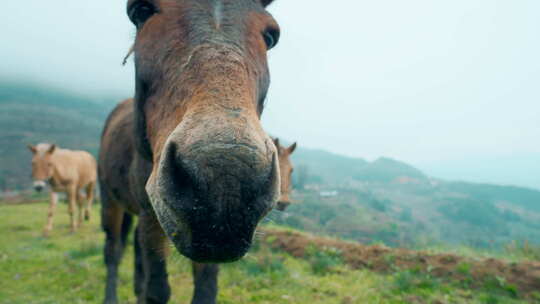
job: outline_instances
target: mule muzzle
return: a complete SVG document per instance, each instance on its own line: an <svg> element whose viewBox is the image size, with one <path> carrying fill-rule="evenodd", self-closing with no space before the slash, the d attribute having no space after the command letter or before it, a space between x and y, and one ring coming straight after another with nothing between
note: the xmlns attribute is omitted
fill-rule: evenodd
<svg viewBox="0 0 540 304"><path fill-rule="evenodd" d="M147 192L160 222L166 233L180 253L197 262L228 262L237 260L245 255L251 245L254 233L258 223L274 206L279 194L279 168L275 151L270 141L260 149L250 144L226 143L200 143L188 150L173 142L167 144L163 153L156 173L152 176L147 184Z"/></svg>

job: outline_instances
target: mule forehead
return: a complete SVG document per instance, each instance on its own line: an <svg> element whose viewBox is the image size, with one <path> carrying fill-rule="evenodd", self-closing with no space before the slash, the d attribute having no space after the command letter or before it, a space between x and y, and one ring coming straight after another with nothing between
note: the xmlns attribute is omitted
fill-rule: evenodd
<svg viewBox="0 0 540 304"><path fill-rule="evenodd" d="M46 155L49 150L52 146L51 144L45 143L40 143L36 145L35 148L37 152L35 155L37 157L42 157Z"/></svg>
<svg viewBox="0 0 540 304"><path fill-rule="evenodd" d="M143 1L151 4L157 7L159 12L160 7L161 8L165 9L173 7L180 7L186 12L198 12L200 17L206 16L209 12L218 22L222 16L238 16L243 14L245 10L255 10L253 9L264 11L261 3L257 0L127 0L127 6L128 10L135 2Z"/></svg>
<svg viewBox="0 0 540 304"><path fill-rule="evenodd" d="M151 3L156 7L158 18L164 18L159 22L165 22L168 32L173 31L180 31L181 35L178 36L178 42L182 41L189 44L197 44L210 41L215 42L235 42L241 46L241 42L245 37L248 30L253 27L253 22L248 22L252 14L256 14L269 16L258 0L145 0ZM136 2L142 0L130 0L128 3L128 8Z"/></svg>
<svg viewBox="0 0 540 304"><path fill-rule="evenodd" d="M285 169L292 169L293 167L293 165L291 161L290 156L291 155L287 149L281 146L280 145L278 155L280 167L282 170ZM287 172L282 172L285 173L289 173Z"/></svg>
<svg viewBox="0 0 540 304"><path fill-rule="evenodd" d="M294 167L292 165L289 158L287 157L280 157L279 160L280 164L280 168L283 172L281 173L285 174L289 174L290 172L288 171Z"/></svg>
<svg viewBox="0 0 540 304"><path fill-rule="evenodd" d="M281 145L278 149L280 157L281 159L281 157L288 159L290 155L290 154L288 150L288 149L282 146Z"/></svg>

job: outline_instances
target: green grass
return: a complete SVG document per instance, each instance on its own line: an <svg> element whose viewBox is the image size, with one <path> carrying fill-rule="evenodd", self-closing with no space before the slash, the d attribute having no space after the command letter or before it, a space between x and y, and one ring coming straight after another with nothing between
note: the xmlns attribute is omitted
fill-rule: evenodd
<svg viewBox="0 0 540 304"><path fill-rule="evenodd" d="M416 271L404 271L383 275L364 270L352 271L341 262L340 253L330 249L321 251L311 250L306 260L296 259L285 253L272 250L263 241L255 245L253 251L239 262L222 266L219 282L220 286L218 302L222 304L275 303L341 304L360 303L526 303L512 298L511 286L508 293L493 292L488 287L484 290L470 290L458 284L449 284ZM47 206L43 204L0 205L0 303L31 303L101 303L104 286L105 270L102 257L103 235L99 227L98 206L93 211L93 218L76 234L69 233L68 218L65 203L59 206L55 220L56 225L49 239L41 237ZM172 303L189 303L192 291L191 267L186 259L174 252L169 261L170 282L173 289ZM120 270L119 296L122 303L136 303L132 288L133 247L129 245ZM463 265L460 271L466 271L467 266ZM502 282L493 281L495 285Z"/></svg>

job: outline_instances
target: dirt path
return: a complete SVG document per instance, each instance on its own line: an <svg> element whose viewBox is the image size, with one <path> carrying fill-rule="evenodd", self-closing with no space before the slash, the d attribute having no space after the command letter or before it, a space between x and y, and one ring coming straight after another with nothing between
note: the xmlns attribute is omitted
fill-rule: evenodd
<svg viewBox="0 0 540 304"><path fill-rule="evenodd" d="M334 248L340 251L345 262L354 269L366 268L377 272L388 273L395 271L412 270L428 273L434 277L453 280L463 282L467 282L470 286L479 288L484 287L488 284L496 284L516 292L518 297L529 298L540 296L540 262L528 262L510 263L491 258L487 259L476 259L463 257L451 254L431 254L426 252L403 249L396 249L379 246L367 246L355 243L326 238L312 236L307 234L289 231L269 229L264 229L264 238L272 248L283 250L296 257L305 258L307 247L314 246L321 248Z"/></svg>

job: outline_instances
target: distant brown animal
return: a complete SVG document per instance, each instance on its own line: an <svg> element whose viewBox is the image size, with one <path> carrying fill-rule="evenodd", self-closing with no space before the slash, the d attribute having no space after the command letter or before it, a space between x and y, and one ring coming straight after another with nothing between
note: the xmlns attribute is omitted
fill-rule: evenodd
<svg viewBox="0 0 540 304"><path fill-rule="evenodd" d="M250 248L257 223L274 207L279 195L279 171L277 151L271 139L263 130L260 121L269 82L266 52L278 42L279 27L265 8L272 0L128 0L127 12L137 31L133 52L136 72L136 92L134 100L123 101L110 115L102 136L99 167L102 201L102 225L106 234L105 257L107 272L105 303L117 303L118 267L134 214L139 217L135 240L135 290L139 303L165 303L171 298L166 266L169 239L180 253L192 260L195 286L192 303L216 303L218 263L236 261Z"/></svg>
<svg viewBox="0 0 540 304"><path fill-rule="evenodd" d="M278 137L273 140L278 151L279 165L280 169L281 185L280 197L278 201L276 209L281 211L285 211L287 207L291 204L290 195L292 188L292 182L291 178L294 168L292 163L290 157L297 147L297 143L293 143L290 147L285 147L281 146Z"/></svg>
<svg viewBox="0 0 540 304"><path fill-rule="evenodd" d="M75 151L59 148L55 145L41 143L35 146L31 145L27 146L33 154L32 163L32 175L34 182L34 189L39 192L43 190L48 184L51 188L50 195L50 203L46 225L44 229L44 235L48 236L53 227L53 219L54 213L58 200L58 193L62 192L66 193L69 204L68 210L71 218L71 231L74 232L83 220L83 209L85 219L90 220L90 210L92 206L97 176L96 162L94 158L90 153L83 151ZM78 207L78 222L75 216L76 204ZM85 192L86 196L81 195L81 189Z"/></svg>

